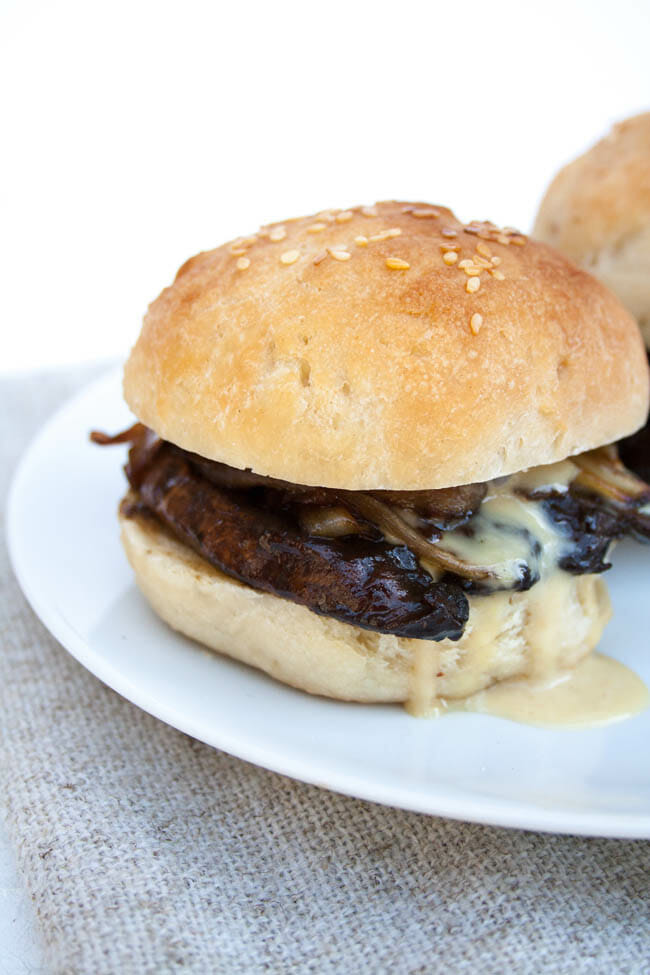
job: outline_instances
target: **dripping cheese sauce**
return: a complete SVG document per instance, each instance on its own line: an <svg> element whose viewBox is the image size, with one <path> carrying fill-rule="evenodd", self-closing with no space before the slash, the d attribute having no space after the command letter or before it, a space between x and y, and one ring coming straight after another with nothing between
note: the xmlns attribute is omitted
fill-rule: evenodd
<svg viewBox="0 0 650 975"><path fill-rule="evenodd" d="M544 486L565 490L579 471L570 460L546 467L539 467L492 485L469 534L449 533L440 542L461 558L493 568L498 579L506 583L517 577L523 559L531 560L531 539L536 540L538 581L529 592L531 620L531 662L528 675L498 682L465 698L447 699L437 693L441 675L442 646L418 640L414 649L406 710L415 717L438 717L450 712L468 712L488 714L532 725L562 728L582 728L603 725L634 716L650 705L650 693L641 679L620 662L598 653L588 653L570 669L559 670L546 632L560 605L562 591L569 579L557 566L565 539L544 512L542 505L516 495L517 488L527 493ZM593 593L594 626L611 615L603 584L596 578ZM496 615L499 601L509 597L501 592L482 597L481 616Z"/></svg>
<svg viewBox="0 0 650 975"><path fill-rule="evenodd" d="M523 723L547 727L576 728L594 727L626 719L643 711L650 703L650 695L643 681L633 672L618 661L598 653L589 654L574 670L559 672L545 680L516 679L499 682L466 698L446 700L435 696L435 682L428 680L435 665L436 652L425 646L417 651L416 657L426 658L430 653L430 663L425 659L416 660L412 692L406 707L412 715L420 717L437 717L450 712L470 712L492 715Z"/></svg>

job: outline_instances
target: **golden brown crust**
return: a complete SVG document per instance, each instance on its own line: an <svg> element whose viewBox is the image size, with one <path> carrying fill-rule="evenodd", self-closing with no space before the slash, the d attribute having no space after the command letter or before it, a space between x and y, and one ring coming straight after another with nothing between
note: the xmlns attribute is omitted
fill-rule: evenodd
<svg viewBox="0 0 650 975"><path fill-rule="evenodd" d="M613 290L644 327L650 322L650 113L644 113L621 122L613 127L607 136L561 170L550 185L541 203L534 230L534 236L548 243L594 274Z"/></svg>
<svg viewBox="0 0 650 975"><path fill-rule="evenodd" d="M409 699L415 652L424 642L368 631L315 613L291 601L253 589L224 575L174 538L154 518L120 516L122 541L141 591L161 618L175 629L212 649L255 667L288 684L311 693L346 700L370 702L404 701ZM446 698L462 698L506 678L547 676L574 666L597 645L611 613L605 582L598 576L569 576L559 572L548 581L539 583L528 592L470 596L470 619L460 641L426 642L427 652L440 653L436 692Z"/></svg>
<svg viewBox="0 0 650 975"><path fill-rule="evenodd" d="M648 400L648 375L638 328L610 292L548 247L486 224L463 226L447 208L388 201L373 208L321 214L284 223L190 259L150 308L125 370L125 397L136 415L165 438L209 458L294 482L348 488L424 489L488 479L539 464L550 463L632 432L644 422ZM458 247L456 264L445 263L444 248Z"/></svg>

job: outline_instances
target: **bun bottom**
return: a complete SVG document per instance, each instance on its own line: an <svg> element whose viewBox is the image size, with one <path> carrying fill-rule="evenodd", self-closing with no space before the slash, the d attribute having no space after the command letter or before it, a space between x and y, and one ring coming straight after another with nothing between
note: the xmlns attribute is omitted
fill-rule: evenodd
<svg viewBox="0 0 650 975"><path fill-rule="evenodd" d="M285 683L308 692L337 699L362 702L404 702L410 699L416 653L424 644L437 654L435 693L444 698L463 698L501 680L518 677L541 677L573 667L595 647L611 614L607 589L599 575L573 576L560 572L523 593L512 592L470 597L470 617L461 640L435 643L381 634L318 615L300 604L256 590L221 573L179 541L152 518L120 515L122 542L139 587L157 614L172 628L215 650L259 669Z"/></svg>

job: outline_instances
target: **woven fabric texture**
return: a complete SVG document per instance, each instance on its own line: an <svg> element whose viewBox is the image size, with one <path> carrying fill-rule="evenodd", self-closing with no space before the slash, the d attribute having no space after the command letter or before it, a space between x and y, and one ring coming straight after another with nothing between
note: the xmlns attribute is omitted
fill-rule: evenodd
<svg viewBox="0 0 650 975"><path fill-rule="evenodd" d="M264 771L190 739L132 706L91 676L44 630L23 599L9 567L4 542L0 554L0 799L25 883L33 899L50 971L54 973L380 973L438 974L650 973L650 843L553 836L470 825L395 810L340 796ZM4 380L0 388L2 498L15 461L40 423L89 373L79 372Z"/></svg>

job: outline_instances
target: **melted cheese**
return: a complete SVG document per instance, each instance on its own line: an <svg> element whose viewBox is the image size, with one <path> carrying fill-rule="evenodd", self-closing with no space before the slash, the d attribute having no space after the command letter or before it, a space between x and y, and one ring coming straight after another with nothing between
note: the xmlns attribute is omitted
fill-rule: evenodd
<svg viewBox="0 0 650 975"><path fill-rule="evenodd" d="M629 717L649 706L650 698L643 682L620 663L599 655L586 656L595 645L611 612L605 585L598 576L582 576L578 582L557 567L568 541L539 502L529 500L516 492L552 487L555 491L566 491L579 470L570 460L537 468L492 483L478 513L471 519L468 532L456 530L443 533L440 545L468 562L489 566L496 578L496 587L516 585L526 564L538 581L525 594L504 591L472 596L470 620L465 634L456 646L464 658L467 686L473 689L492 681L492 686L463 698L450 701L439 695L444 683L445 651L441 645L416 640L407 710L417 716L438 716L449 710L488 713L531 724L564 727L582 727L603 724ZM485 665L484 647L500 651L505 623L517 599L525 599L525 625L516 639L525 668L521 677L508 680L481 670Z"/></svg>
<svg viewBox="0 0 650 975"><path fill-rule="evenodd" d="M544 578L555 570L564 551L566 542L558 526L546 513L541 503L529 500L516 492L531 491L544 487L565 492L579 469L569 461L537 468L489 485L488 492L478 512L465 527L443 533L439 546L470 563L489 567L495 579L495 588L516 586L527 565L534 578Z"/></svg>
<svg viewBox="0 0 650 975"><path fill-rule="evenodd" d="M416 717L438 717L446 704L437 695L438 674L441 655L439 645L431 641L419 640L415 648L413 665L410 676L409 698L405 706L407 711Z"/></svg>
<svg viewBox="0 0 650 975"><path fill-rule="evenodd" d="M526 592L501 592L470 596L470 616L464 633L459 641L411 641L413 655L409 678L407 710L416 716L433 715L444 712L448 698L462 699L495 683L510 679L549 680L559 672L574 667L596 646L611 615L611 606L605 583L599 575L573 576L557 570Z"/></svg>
<svg viewBox="0 0 650 975"><path fill-rule="evenodd" d="M620 662L603 655L595 653L588 656L573 670L560 672L545 680L515 680L498 683L486 690L457 702L449 702L448 710L490 714L522 723L548 727L569 728L593 727L626 719L643 711L650 703L650 695L643 681Z"/></svg>
<svg viewBox="0 0 650 975"><path fill-rule="evenodd" d="M556 526L546 514L540 503L504 493L486 499L470 524L471 535L459 530L444 533L439 545L470 563L489 567L495 579L495 587L515 586L522 576L527 565L535 578L546 576L556 566L564 548L564 539Z"/></svg>
<svg viewBox="0 0 650 975"><path fill-rule="evenodd" d="M518 473L507 479L507 488L516 489L529 493L544 488L559 491L566 491L579 472L578 466L568 459L555 464L543 465Z"/></svg>

